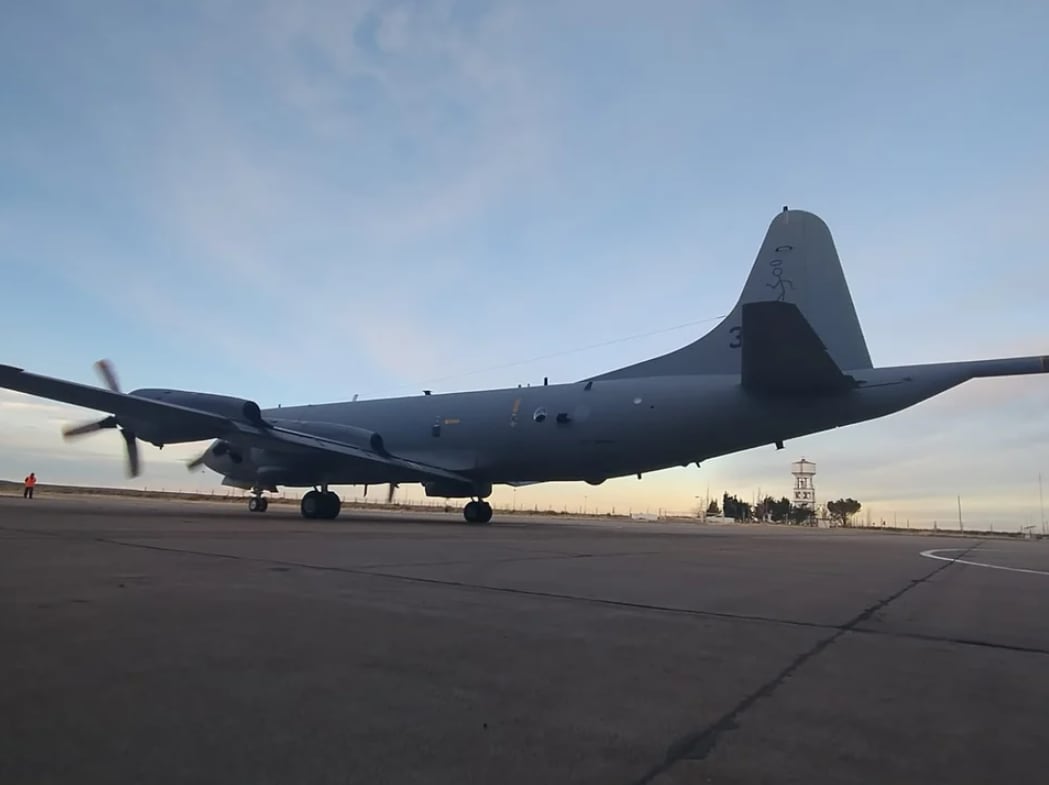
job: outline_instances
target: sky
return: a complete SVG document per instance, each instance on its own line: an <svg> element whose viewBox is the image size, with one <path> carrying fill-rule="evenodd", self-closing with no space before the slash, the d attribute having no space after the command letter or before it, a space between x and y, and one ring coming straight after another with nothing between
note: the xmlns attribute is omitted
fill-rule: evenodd
<svg viewBox="0 0 1049 785"><path fill-rule="evenodd" d="M0 363L94 384L93 361L110 357L125 389L166 386L238 395L273 405L510 386L573 381L676 348L705 332L734 304L771 218L785 205L818 213L830 225L876 366L1049 353L1049 267L1038 245L1049 209L1048 5L1044 3L908 2L573 2L219 1L137 2L10 4L0 31ZM969 524L1040 525L1039 473L1049 481L1049 378L977 380L891 417L710 461L602 485L556 484L495 492L496 504L610 511L691 511L708 494L790 494L792 459L815 461L817 496L859 498L875 520L957 523L958 496ZM111 431L66 444L59 429L92 413L0 390L0 477L19 479L31 469L45 482L196 489L218 487L218 477L184 469L203 444L143 449L144 477L125 479L121 439Z"/></svg>

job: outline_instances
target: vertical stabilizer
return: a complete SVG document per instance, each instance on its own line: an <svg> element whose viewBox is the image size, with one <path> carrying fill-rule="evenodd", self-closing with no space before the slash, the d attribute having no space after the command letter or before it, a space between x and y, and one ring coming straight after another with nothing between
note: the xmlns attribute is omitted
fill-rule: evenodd
<svg viewBox="0 0 1049 785"><path fill-rule="evenodd" d="M837 366L845 371L872 368L869 354L830 231L818 216L804 211L786 209L773 219L738 302L726 319L702 338L676 351L591 378L602 379L699 374L741 374L742 320L743 304L776 301L794 304L822 342Z"/></svg>

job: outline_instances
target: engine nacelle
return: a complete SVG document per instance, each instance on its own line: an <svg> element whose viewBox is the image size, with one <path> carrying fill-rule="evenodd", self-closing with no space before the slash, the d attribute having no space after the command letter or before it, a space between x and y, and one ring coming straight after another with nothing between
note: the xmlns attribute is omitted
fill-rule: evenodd
<svg viewBox="0 0 1049 785"><path fill-rule="evenodd" d="M255 401L229 396L188 391L157 389L144 389L133 391L131 395L208 412L263 428L266 424L262 417L259 405Z"/></svg>

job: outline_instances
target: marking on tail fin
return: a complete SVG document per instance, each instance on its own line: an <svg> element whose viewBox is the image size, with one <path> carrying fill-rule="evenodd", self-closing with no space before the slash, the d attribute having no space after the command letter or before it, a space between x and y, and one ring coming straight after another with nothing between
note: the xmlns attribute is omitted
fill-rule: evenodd
<svg viewBox="0 0 1049 785"><path fill-rule="evenodd" d="M786 297L788 285L792 291L794 287L793 281L789 279L783 278L783 259L776 258L769 261L769 265L774 281L771 283L767 283L766 286L774 290L777 294L777 301L784 301Z"/></svg>
<svg viewBox="0 0 1049 785"><path fill-rule="evenodd" d="M776 301L785 301L788 286L793 291L795 287L792 279L784 278L784 260L780 257L789 253L794 249L790 244L779 245L775 249L776 257L768 261L768 265L774 282L766 284L767 288L771 288L777 294Z"/></svg>

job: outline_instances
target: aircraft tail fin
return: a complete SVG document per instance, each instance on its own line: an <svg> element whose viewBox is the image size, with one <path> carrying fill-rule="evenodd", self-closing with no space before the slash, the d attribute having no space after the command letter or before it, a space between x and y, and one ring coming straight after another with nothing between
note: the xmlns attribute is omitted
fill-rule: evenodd
<svg viewBox="0 0 1049 785"><path fill-rule="evenodd" d="M739 300L724 321L697 341L667 354L590 378L604 379L703 374L741 374L743 370L743 307L753 303L772 302L792 303L823 346L835 366L846 371L872 368L871 360L830 230L819 217L809 212L784 209L771 223Z"/></svg>

